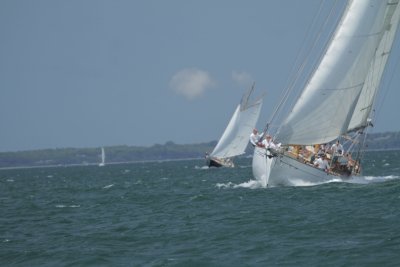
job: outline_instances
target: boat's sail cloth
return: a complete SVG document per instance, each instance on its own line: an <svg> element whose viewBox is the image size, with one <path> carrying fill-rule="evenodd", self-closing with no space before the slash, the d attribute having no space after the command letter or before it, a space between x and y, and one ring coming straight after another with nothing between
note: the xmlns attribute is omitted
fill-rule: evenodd
<svg viewBox="0 0 400 267"><path fill-rule="evenodd" d="M249 142L249 136L256 124L259 116L262 105L262 98L259 98L258 100L251 104L248 103L249 94L252 92L250 90L250 93L246 94L243 98L241 102L237 107L228 125L216 146L210 155L212 157L222 158L226 158L233 157L239 155L244 154L246 148Z"/></svg>
<svg viewBox="0 0 400 267"><path fill-rule="evenodd" d="M104 164L105 164L105 151L103 147L101 149L102 154L101 152L101 163Z"/></svg>
<svg viewBox="0 0 400 267"><path fill-rule="evenodd" d="M351 0L348 5L337 29L320 63L291 111L284 121L277 133L277 139L284 144L317 144L330 142L340 135L366 124L370 113L373 100L379 85L399 21L400 12L398 0Z"/></svg>
<svg viewBox="0 0 400 267"><path fill-rule="evenodd" d="M400 8L397 8L397 5L392 4L388 10L387 20L384 25L384 32L380 43L373 59L359 99L349 126L347 131L351 131L368 125L368 121L373 105L374 99L376 95L383 75L384 69L390 53L400 19ZM390 14L394 11L393 15Z"/></svg>

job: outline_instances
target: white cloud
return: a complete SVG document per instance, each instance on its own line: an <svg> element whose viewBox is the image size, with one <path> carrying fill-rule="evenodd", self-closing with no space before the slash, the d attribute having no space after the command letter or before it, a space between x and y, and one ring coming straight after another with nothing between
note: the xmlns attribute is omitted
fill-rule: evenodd
<svg viewBox="0 0 400 267"><path fill-rule="evenodd" d="M205 71L194 68L187 68L189 69L184 69L176 73L171 79L170 83L170 87L177 93L182 95L191 100L202 95L206 90L214 86L215 84L210 75Z"/></svg>
<svg viewBox="0 0 400 267"><path fill-rule="evenodd" d="M251 75L245 72L232 71L232 78L235 82L241 86L247 86L251 85L254 81L254 80L251 76Z"/></svg>

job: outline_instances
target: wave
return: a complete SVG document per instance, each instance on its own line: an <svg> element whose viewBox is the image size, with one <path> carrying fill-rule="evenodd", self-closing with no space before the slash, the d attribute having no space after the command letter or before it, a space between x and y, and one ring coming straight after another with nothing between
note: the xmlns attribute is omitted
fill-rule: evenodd
<svg viewBox="0 0 400 267"><path fill-rule="evenodd" d="M400 177L398 176L391 175L387 176L359 176L353 177L347 180L342 181L344 182L358 184L364 184L377 183L384 182L392 180L399 179Z"/></svg>
<svg viewBox="0 0 400 267"><path fill-rule="evenodd" d="M59 204L54 206L57 208L78 208L81 206L79 205L67 205Z"/></svg>

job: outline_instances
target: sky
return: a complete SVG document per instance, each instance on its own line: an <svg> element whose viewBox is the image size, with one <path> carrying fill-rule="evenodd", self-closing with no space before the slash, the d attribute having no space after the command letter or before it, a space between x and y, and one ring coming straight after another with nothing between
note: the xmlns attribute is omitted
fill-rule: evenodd
<svg viewBox="0 0 400 267"><path fill-rule="evenodd" d="M0 152L54 148L111 146L115 145L150 146L171 141L178 144L190 144L217 140L223 132L244 91L255 81L255 95L265 94L263 107L257 127L263 128L287 85L295 62L312 20L320 7L321 0L248 0L201 0L145 0L68 0L1 0L0 5L0 124ZM389 77L385 80L384 101L377 112L374 132L400 131L399 113L400 83L399 67L395 59L388 68ZM393 46L400 51L399 39ZM393 56L398 59L400 52Z"/></svg>

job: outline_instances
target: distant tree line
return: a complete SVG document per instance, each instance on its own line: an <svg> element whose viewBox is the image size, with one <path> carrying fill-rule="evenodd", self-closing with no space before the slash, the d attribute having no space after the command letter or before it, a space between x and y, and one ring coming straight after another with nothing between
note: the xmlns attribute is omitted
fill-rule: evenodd
<svg viewBox="0 0 400 267"><path fill-rule="evenodd" d="M383 133L376 133L367 135L367 140L366 142L367 146L367 150L387 150L400 149L400 132L387 132Z"/></svg>
<svg viewBox="0 0 400 267"><path fill-rule="evenodd" d="M105 147L106 155L106 163L128 162L181 159L200 158L204 157L206 152L211 152L217 143L217 141L195 144L179 144L169 141L163 145L157 144L150 147L128 146L113 146ZM9 167L67 165L80 164L96 164L100 162L101 158L101 152L100 148L59 148L55 149L48 149L27 151L9 152L0 152L0 168ZM400 132L387 132L385 133L376 133L367 135L367 150L376 150L400 149ZM251 154L252 150L249 145L246 154Z"/></svg>

